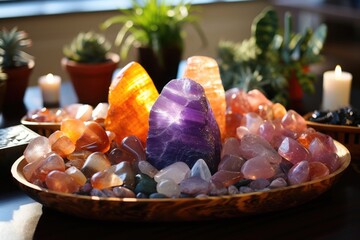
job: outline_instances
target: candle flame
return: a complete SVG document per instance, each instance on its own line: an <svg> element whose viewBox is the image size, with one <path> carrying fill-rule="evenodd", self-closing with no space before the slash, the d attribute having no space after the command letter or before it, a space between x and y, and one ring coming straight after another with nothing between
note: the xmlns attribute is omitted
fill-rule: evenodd
<svg viewBox="0 0 360 240"><path fill-rule="evenodd" d="M342 73L342 70L340 65L337 65L335 69L335 75L336 77L340 77Z"/></svg>
<svg viewBox="0 0 360 240"><path fill-rule="evenodd" d="M46 81L49 82L54 82L55 80L54 75L51 73L50 73L46 75Z"/></svg>

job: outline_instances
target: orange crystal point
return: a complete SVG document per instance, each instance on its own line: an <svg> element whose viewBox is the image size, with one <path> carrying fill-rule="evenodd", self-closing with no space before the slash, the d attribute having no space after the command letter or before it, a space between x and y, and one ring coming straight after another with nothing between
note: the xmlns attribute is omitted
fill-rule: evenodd
<svg viewBox="0 0 360 240"><path fill-rule="evenodd" d="M187 59L187 64L184 73L183 77L192 79L202 85L205 91L205 93L212 109L216 120L219 126L222 138L223 140L225 133L225 126L226 122L225 117L226 107L225 92L220 75L219 68L217 62L213 59L208 57L200 56L194 56Z"/></svg>
<svg viewBox="0 0 360 240"><path fill-rule="evenodd" d="M116 135L115 141L120 144L123 138L127 136L133 135L137 136L145 145L149 127L149 114L152 107L159 94L152 80L144 68L138 62L129 62L119 73L110 86L108 98L109 106L108 112L105 121L105 129L114 132Z"/></svg>

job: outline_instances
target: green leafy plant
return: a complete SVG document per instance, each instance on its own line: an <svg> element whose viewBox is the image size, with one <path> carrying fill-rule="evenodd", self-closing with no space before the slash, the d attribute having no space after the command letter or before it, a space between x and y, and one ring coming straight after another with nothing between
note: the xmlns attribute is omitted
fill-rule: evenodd
<svg viewBox="0 0 360 240"><path fill-rule="evenodd" d="M81 63L99 63L108 61L107 55L111 48L111 44L105 39L104 35L91 31L86 32L80 32L72 41L69 45L64 46L63 51L64 55L70 60Z"/></svg>
<svg viewBox="0 0 360 240"><path fill-rule="evenodd" d="M280 28L277 14L273 8L266 8L253 20L251 31L251 37L241 42L220 41L218 47L218 56L221 75L225 89L236 87L242 88L246 91L256 88L261 90L273 101L282 103L286 105L289 99L288 90L288 82L290 78L295 76L304 92L311 93L315 91L314 85L316 78L314 74L308 71L309 66L322 60L321 51L323 47L327 32L327 26L322 24L314 31L308 28L304 34L294 32L292 28L292 18L289 12L284 14L284 27Z"/></svg>
<svg viewBox="0 0 360 240"><path fill-rule="evenodd" d="M32 40L28 38L28 34L24 31L19 31L16 26L10 30L3 28L0 32L0 67L6 68L10 68L23 66L27 64L33 57L27 53L22 50L32 46Z"/></svg>
<svg viewBox="0 0 360 240"><path fill-rule="evenodd" d="M118 24L122 25L115 40L115 45L120 46L120 55L123 59L127 58L128 53L131 47L147 47L153 49L156 55L161 56L160 52L165 48L175 46L183 50L183 47L185 34L183 30L184 25L188 23L192 25L195 29L204 43L206 43L206 39L197 21L198 21L196 17L192 15L193 11L192 5L181 1L177 4L173 6L168 4L166 0L145 0L141 1L137 0L132 0L132 8L123 10L120 10L121 14L110 18L101 24L101 29L107 29L114 24Z"/></svg>

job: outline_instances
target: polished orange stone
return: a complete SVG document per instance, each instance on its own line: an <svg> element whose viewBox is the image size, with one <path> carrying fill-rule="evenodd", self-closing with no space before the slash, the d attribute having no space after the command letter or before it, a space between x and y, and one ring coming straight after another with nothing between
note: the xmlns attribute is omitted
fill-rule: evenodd
<svg viewBox="0 0 360 240"><path fill-rule="evenodd" d="M217 62L213 59L208 57L200 56L194 56L187 59L187 64L184 72L183 77L191 79L202 85L205 91L206 96L208 100L213 111L214 115L219 127L221 133L222 139L224 139L225 133L225 126L226 122L225 117L226 107L225 92L220 75L219 68Z"/></svg>
<svg viewBox="0 0 360 240"><path fill-rule="evenodd" d="M109 103L109 107L107 116L105 120L105 129L114 132L116 135L115 141L120 144L123 138L127 136L133 135L137 136L145 145L149 127L149 114L151 109L159 94L152 80L143 67L138 62L129 62L119 73L110 86L108 99Z"/></svg>
<svg viewBox="0 0 360 240"><path fill-rule="evenodd" d="M107 152L110 148L110 143L109 138L104 128L98 123L94 121L90 121L85 123L85 128L82 134L77 140L75 145L77 150L87 150L93 152Z"/></svg>
<svg viewBox="0 0 360 240"><path fill-rule="evenodd" d="M69 137L71 141L75 144L76 142L80 137L83 133L85 129L85 124L82 120L76 119L68 119L61 122L60 131L64 133L67 137Z"/></svg>

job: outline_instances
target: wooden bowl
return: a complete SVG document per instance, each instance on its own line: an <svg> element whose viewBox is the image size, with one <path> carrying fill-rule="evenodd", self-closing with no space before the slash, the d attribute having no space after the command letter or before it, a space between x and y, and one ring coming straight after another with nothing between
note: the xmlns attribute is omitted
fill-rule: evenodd
<svg viewBox="0 0 360 240"><path fill-rule="evenodd" d="M29 128L40 135L47 137L48 137L54 132L57 130L60 130L61 123L53 122L42 122L28 121L26 120L26 116L24 116L21 120L21 124Z"/></svg>
<svg viewBox="0 0 360 240"><path fill-rule="evenodd" d="M307 122L307 126L313 128L318 131L322 133L326 134L330 136L335 140L339 142L345 146L349 151L350 152L353 159L359 159L360 157L360 127L348 126L337 125L331 124L316 123L316 122L309 121L310 118L312 113L307 113L304 117Z"/></svg>
<svg viewBox="0 0 360 240"><path fill-rule="evenodd" d="M28 182L24 177L22 170L26 163L24 156L17 159L11 169L12 174L15 179L22 190L32 198L45 206L59 211L68 214L84 218L102 220L134 221L138 222L145 221L186 221L205 220L227 218L231 218L280 210L297 206L316 198L330 188L350 164L350 155L348 150L339 142L335 142L342 163L340 168L325 178L312 181L297 185L261 192L256 192L243 194L197 198L140 199L134 198L104 198L61 193L42 188Z"/></svg>

